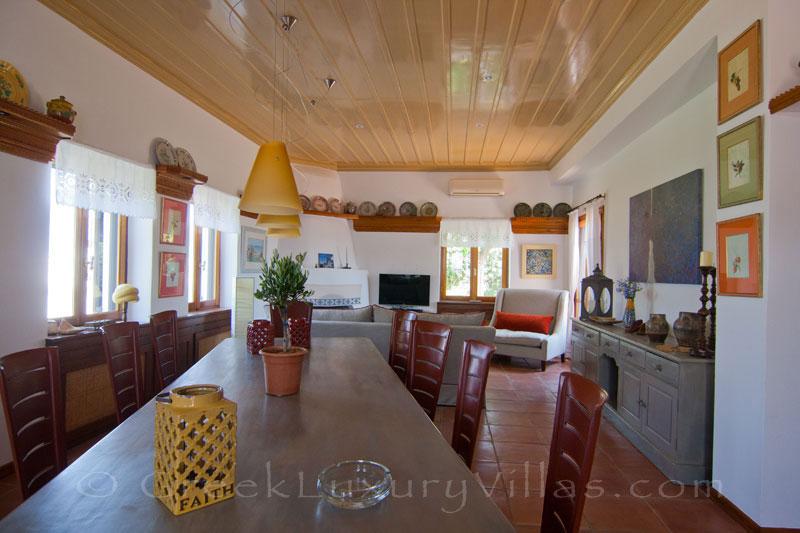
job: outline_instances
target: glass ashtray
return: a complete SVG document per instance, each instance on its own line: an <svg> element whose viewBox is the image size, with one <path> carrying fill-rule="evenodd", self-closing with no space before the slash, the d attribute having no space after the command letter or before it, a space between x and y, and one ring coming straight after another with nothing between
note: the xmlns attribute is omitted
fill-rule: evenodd
<svg viewBox="0 0 800 533"><path fill-rule="evenodd" d="M335 506L346 509L360 509L372 506L386 498L392 488L392 478L389 469L376 462L361 460L352 460L335 463L325 468L318 476L317 487L319 494L328 502Z"/></svg>

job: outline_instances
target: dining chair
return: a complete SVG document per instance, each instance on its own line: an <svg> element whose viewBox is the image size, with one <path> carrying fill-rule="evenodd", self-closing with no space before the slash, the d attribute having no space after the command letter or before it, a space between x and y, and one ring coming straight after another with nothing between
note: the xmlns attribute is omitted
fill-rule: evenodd
<svg viewBox="0 0 800 533"><path fill-rule="evenodd" d="M403 383L405 383L408 370L410 350L412 325L417 318L417 313L410 311L396 310L394 312L391 329L388 362L390 366L396 373Z"/></svg>
<svg viewBox="0 0 800 533"><path fill-rule="evenodd" d="M159 388L163 389L178 377L177 348L178 344L177 325L177 312L173 309L152 315L150 321L150 330L152 341L155 365L159 382Z"/></svg>
<svg viewBox="0 0 800 533"><path fill-rule="evenodd" d="M461 366L461 374L459 384L452 438L452 447L464 461L468 467L471 467L475 446L480 428L480 418L484 403L485 392L491 359L495 351L495 346L476 340L468 340L464 342Z"/></svg>
<svg viewBox="0 0 800 533"><path fill-rule="evenodd" d="M121 423L143 405L143 382L141 376L139 357L140 352L139 343L139 330L137 322L122 322L102 327L103 344L111 381L117 416L117 424Z"/></svg>
<svg viewBox="0 0 800 533"><path fill-rule="evenodd" d="M288 319L296 319L303 318L307 320L310 328L312 320L312 315L313 305L311 302L299 301L294 301L289 304L288 311ZM270 305L270 320L274 327L274 334L275 338L283 338L283 323L279 311L274 305Z"/></svg>
<svg viewBox="0 0 800 533"><path fill-rule="evenodd" d="M0 389L8 432L10 437L14 467L22 497L26 499L38 490L58 473L66 467L65 418L64 398L62 394L58 347L48 347L27 350L7 355L0 360Z"/></svg>
<svg viewBox="0 0 800 533"><path fill-rule="evenodd" d="M585 498L586 486L590 478L600 423L602 419L602 409L608 398L607 392L590 380L575 373L563 372L560 377L553 434L551 442L548 471L546 480L541 531L579 532Z"/></svg>
<svg viewBox="0 0 800 533"><path fill-rule="evenodd" d="M434 419L451 337L452 329L449 325L434 322L415 320L412 327L410 358L406 386L409 391L430 418Z"/></svg>

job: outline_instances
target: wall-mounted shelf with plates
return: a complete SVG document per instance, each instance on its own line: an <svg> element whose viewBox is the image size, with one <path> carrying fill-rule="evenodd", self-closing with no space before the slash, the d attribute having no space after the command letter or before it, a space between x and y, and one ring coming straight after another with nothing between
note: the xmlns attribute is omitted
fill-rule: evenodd
<svg viewBox="0 0 800 533"><path fill-rule="evenodd" d="M516 234L567 234L569 218L549 217L511 217L512 232Z"/></svg>
<svg viewBox="0 0 800 533"><path fill-rule="evenodd" d="M358 214L337 213L318 211L307 210L303 210L302 214L337 218L355 220L359 218Z"/></svg>
<svg viewBox="0 0 800 533"><path fill-rule="evenodd" d="M770 113L773 114L781 110L791 107L800 102L800 85L799 85L773 98L769 102ZM793 111L799 111L800 109L793 109Z"/></svg>
<svg viewBox="0 0 800 533"><path fill-rule="evenodd" d="M413 216L394 216L390 217L374 216L361 216L353 221L353 230L363 232L400 232L423 233L437 233L440 228L441 217L437 216L433 217Z"/></svg>
<svg viewBox="0 0 800 533"><path fill-rule="evenodd" d="M190 200L192 196L194 186L198 184L202 185L207 183L208 177L185 168L180 167L176 165L156 165L156 189L157 193L182 200Z"/></svg>
<svg viewBox="0 0 800 533"><path fill-rule="evenodd" d="M75 132L75 126L28 108L0 98L0 151L44 163L50 162L55 156L56 147L59 141L66 139L71 139Z"/></svg>

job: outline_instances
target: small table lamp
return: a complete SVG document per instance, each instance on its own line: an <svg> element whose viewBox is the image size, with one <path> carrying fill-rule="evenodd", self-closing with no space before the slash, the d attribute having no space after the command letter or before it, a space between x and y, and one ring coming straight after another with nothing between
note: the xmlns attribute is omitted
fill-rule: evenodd
<svg viewBox="0 0 800 533"><path fill-rule="evenodd" d="M123 322L127 322L127 306L129 302L138 302L139 300L138 289L130 284L119 284L112 295L112 301L117 305L122 304L122 318Z"/></svg>

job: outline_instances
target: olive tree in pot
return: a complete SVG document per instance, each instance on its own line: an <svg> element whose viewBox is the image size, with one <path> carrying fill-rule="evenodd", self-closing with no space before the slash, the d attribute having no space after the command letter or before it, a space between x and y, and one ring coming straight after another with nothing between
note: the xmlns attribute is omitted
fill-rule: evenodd
<svg viewBox="0 0 800 533"><path fill-rule="evenodd" d="M263 259L258 289L254 293L255 297L275 306L279 311L284 329L283 346L267 347L260 351L264 362L266 392L271 395L280 396L294 394L299 391L303 359L308 350L301 347L292 347L289 333L288 310L290 302L307 298L314 293L305 289L308 273L302 267L306 252L295 256L288 255L281 257L276 249L268 265Z"/></svg>

